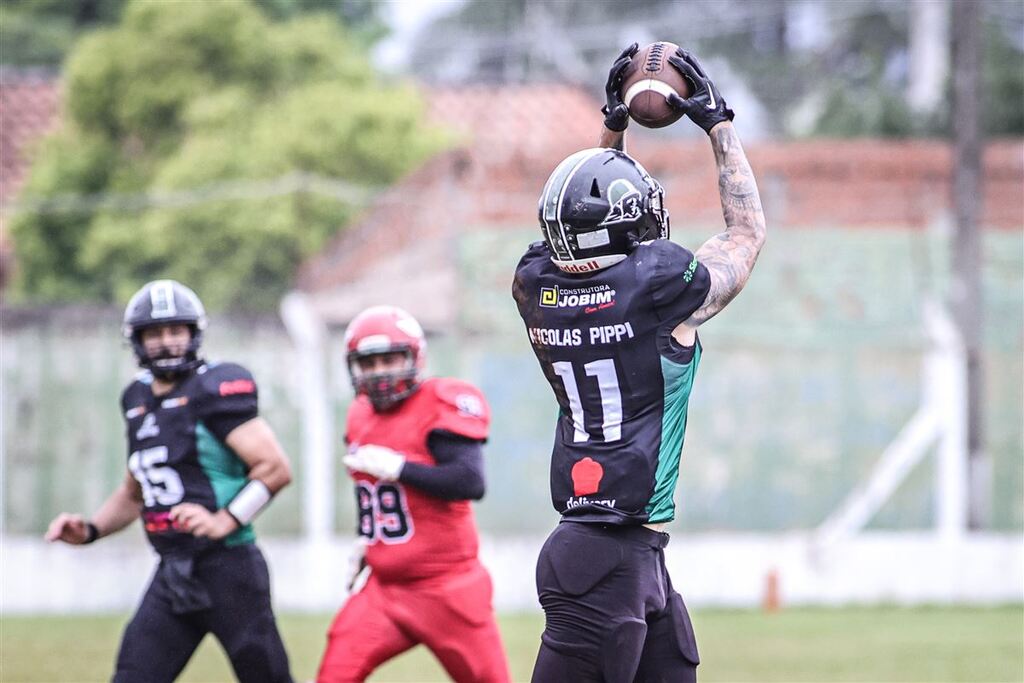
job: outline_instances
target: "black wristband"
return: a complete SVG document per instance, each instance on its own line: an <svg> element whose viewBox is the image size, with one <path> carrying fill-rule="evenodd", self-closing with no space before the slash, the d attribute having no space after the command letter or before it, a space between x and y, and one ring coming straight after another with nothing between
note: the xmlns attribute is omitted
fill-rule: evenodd
<svg viewBox="0 0 1024 683"><path fill-rule="evenodd" d="M99 531L95 524L90 521L86 523L86 527L87 533L86 538L83 542L83 544L90 544L97 540L99 536Z"/></svg>

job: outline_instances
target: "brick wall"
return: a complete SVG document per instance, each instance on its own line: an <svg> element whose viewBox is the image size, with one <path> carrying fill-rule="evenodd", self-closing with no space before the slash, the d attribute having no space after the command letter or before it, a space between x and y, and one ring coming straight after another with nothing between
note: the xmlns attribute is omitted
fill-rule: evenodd
<svg viewBox="0 0 1024 683"><path fill-rule="evenodd" d="M821 140L804 142L751 144L747 150L758 180L771 228L840 227L875 229L912 227L920 230L951 208L952 147L943 141ZM375 260L405 248L415 240L445 239L462 231L516 229L536 224L536 199L550 171L565 156L588 143L576 136L535 155L496 155L474 148L442 154L385 194L352 229L344 233L303 267L299 282L301 287L315 291L357 281L371 272ZM714 226L722 222L714 163L710 147L705 140L655 143L640 139L629 149L665 185L667 202L675 226ZM990 142L985 152L982 223L985 228L1020 231L1024 226L1024 140Z"/></svg>

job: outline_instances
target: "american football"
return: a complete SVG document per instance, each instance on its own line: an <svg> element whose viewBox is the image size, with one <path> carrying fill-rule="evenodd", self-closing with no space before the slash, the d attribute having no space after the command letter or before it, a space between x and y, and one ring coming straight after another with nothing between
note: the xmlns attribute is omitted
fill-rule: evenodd
<svg viewBox="0 0 1024 683"><path fill-rule="evenodd" d="M687 80L668 62L668 58L678 49L678 45L665 41L659 41L646 46L637 52L626 72L621 91L623 102L627 105L631 118L641 125L650 128L660 128L672 124L682 116L682 112L673 109L667 102L667 96L673 92L684 98L689 97L691 88Z"/></svg>

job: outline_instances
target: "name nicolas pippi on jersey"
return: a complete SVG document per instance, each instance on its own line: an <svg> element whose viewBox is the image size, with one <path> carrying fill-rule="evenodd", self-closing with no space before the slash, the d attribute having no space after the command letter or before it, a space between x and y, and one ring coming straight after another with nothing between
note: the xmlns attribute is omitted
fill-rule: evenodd
<svg viewBox="0 0 1024 683"><path fill-rule="evenodd" d="M583 346L585 339L592 345L613 343L625 338L633 338L634 334L631 324L627 322L621 324L584 327L554 328L527 327L530 340L533 345L566 347ZM587 314L613 307L615 303L615 290L604 283L590 286L575 288L541 287L539 305L544 308L583 308L583 312Z"/></svg>

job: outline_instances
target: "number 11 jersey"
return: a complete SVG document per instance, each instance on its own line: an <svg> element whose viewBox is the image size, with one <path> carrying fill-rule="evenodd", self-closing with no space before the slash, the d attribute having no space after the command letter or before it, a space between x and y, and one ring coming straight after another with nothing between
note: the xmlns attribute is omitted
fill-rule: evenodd
<svg viewBox="0 0 1024 683"><path fill-rule="evenodd" d="M565 519L612 524L664 523L674 518L674 500L690 392L701 352L700 345L685 348L672 338L671 331L703 304L710 286L709 272L688 250L666 239L643 243L619 263L586 275L566 274L551 262L551 252L543 241L531 245L517 267L512 290L530 342L560 407L555 433L550 473L552 502Z"/></svg>

